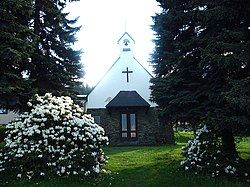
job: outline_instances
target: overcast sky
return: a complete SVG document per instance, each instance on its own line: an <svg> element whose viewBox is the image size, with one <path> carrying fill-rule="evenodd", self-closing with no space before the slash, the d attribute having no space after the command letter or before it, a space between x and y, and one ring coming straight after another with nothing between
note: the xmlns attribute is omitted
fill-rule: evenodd
<svg viewBox="0 0 250 187"><path fill-rule="evenodd" d="M154 45L152 41L154 33L149 26L153 24L151 16L154 16L156 12L160 12L160 8L155 0L82 0L79 2L75 2L68 5L66 11L70 12L70 17L75 17L80 16L78 24L82 26L81 30L77 35L78 41L75 47L83 49L82 62L84 64L86 73L84 79L89 85L94 86L103 77L106 72L119 56L119 46L117 45L117 41L123 34L126 30L135 40L134 56L145 68L151 71L149 65L150 55L153 51Z"/></svg>

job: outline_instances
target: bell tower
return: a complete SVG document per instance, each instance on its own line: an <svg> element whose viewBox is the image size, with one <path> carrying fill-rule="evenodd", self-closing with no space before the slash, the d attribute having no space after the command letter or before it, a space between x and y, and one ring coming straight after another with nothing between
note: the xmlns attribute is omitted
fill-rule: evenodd
<svg viewBox="0 0 250 187"><path fill-rule="evenodd" d="M132 38L126 31L118 41L118 46L119 44L120 48L121 55L126 54L134 55L133 54L133 49L135 42L133 38Z"/></svg>

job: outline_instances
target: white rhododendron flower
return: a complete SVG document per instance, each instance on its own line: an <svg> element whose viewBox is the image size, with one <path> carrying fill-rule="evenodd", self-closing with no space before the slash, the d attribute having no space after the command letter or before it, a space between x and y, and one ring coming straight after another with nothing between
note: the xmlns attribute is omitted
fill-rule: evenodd
<svg viewBox="0 0 250 187"><path fill-rule="evenodd" d="M35 95L34 99L29 101L30 112L26 112L22 114L16 119L7 125L7 136L5 139L5 146L0 155L0 174L11 176L18 178L25 178L30 179L36 177L42 177L50 175L66 176L71 174L84 176L100 174L103 170L104 166L107 161L101 146L108 145L108 139L105 135L104 129L100 126L94 123L94 119L90 115L84 114L84 112L78 105L74 104L72 99L66 96L58 97L52 96L49 92L43 96Z"/></svg>
<svg viewBox="0 0 250 187"><path fill-rule="evenodd" d="M181 161L180 165L185 170L192 171L196 173L210 174L211 177L215 177L221 175L232 177L240 178L248 180L249 177L247 172L250 171L246 167L245 161L240 161L240 159L236 157L235 160L229 159L223 151L222 146L221 138L219 137L214 129L210 127L210 129L207 125L203 125L200 129L198 129L193 140L187 142L186 147L182 148L185 159Z"/></svg>

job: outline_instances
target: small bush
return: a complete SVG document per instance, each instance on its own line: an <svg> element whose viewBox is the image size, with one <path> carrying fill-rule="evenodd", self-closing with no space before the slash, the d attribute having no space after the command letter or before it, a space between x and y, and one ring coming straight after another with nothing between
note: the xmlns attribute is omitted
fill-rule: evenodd
<svg viewBox="0 0 250 187"><path fill-rule="evenodd" d="M0 125L0 142L3 142L5 137L5 133L7 130L5 126L4 125Z"/></svg>
<svg viewBox="0 0 250 187"><path fill-rule="evenodd" d="M229 158L223 153L221 139L219 138L214 130L205 125L198 130L194 139L188 142L188 144L183 148L183 152L185 159L181 163L182 167L186 170L195 172L195 174L209 174L213 177L220 176L227 176L231 178L236 178L245 180L249 180L249 170L246 165L245 161L239 158L234 158L236 159Z"/></svg>
<svg viewBox="0 0 250 187"><path fill-rule="evenodd" d="M0 174L13 178L27 178L25 179L53 176L58 176L79 175L83 177L90 175L97 175L102 172L106 159L102 149L102 146L108 143L108 139L104 134L104 129L95 123L92 117L83 113L83 111L79 106L74 104L70 97L55 97L50 94L43 96L36 95L34 99L28 103L31 109L30 113L25 113L6 126L8 135L5 139L5 146L0 156L1 160L0 165Z"/></svg>

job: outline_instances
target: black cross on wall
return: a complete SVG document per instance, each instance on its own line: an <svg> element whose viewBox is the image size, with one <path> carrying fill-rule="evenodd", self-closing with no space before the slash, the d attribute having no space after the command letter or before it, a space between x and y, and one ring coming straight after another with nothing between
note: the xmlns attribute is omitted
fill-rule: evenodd
<svg viewBox="0 0 250 187"><path fill-rule="evenodd" d="M133 73L133 71L129 71L128 68L127 66L126 71L122 71L122 73L126 73L127 75L127 82L129 82L129 73Z"/></svg>

